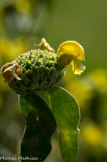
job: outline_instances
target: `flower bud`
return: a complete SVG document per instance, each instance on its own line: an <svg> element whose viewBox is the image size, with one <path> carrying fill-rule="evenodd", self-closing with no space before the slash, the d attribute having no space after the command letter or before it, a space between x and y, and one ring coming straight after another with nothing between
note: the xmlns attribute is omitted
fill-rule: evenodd
<svg viewBox="0 0 107 162"><path fill-rule="evenodd" d="M11 63L9 63L5 64L2 68L2 74L9 84L9 85L16 93L23 94L21 95L27 94L33 91L44 91L49 89L55 85L63 78L64 74L64 69L60 67L57 60L56 55L55 53L46 51L43 51L39 49L35 50L32 50L26 53L22 54L18 57Z"/></svg>

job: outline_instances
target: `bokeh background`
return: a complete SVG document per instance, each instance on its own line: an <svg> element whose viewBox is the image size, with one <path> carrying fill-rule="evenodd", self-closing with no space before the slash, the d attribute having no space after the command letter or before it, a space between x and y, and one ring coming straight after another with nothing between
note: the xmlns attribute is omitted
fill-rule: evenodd
<svg viewBox="0 0 107 162"><path fill-rule="evenodd" d="M39 43L42 37L45 37L52 47L56 50L61 42L68 40L75 40L82 44L85 50L86 60L83 64L87 67L84 73L80 76L74 76L71 70L71 66L67 66L67 73L64 79L61 83L61 85L71 92L76 99L79 103L81 112L81 119L79 127L80 128L79 147L79 154L76 162L106 162L107 158L107 36L106 32L107 28L107 1L105 0L43 0L0 0L0 67L4 64L11 61L19 55L19 54L35 48L34 43ZM18 156L20 153L20 144L24 128L25 122L20 109L17 98L18 98L17 94L10 89L0 74L0 156ZM51 153L45 162L63 162L60 153L57 140L56 141L56 134L52 139L53 148Z"/></svg>

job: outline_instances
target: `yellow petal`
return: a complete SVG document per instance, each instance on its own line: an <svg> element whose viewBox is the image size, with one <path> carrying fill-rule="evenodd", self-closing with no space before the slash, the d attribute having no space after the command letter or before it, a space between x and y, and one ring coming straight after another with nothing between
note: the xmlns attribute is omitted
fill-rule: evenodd
<svg viewBox="0 0 107 162"><path fill-rule="evenodd" d="M58 60L63 67L67 66L66 65L70 64L73 58L73 56L71 55L66 54L62 54L61 56L60 54L60 58L59 56Z"/></svg>
<svg viewBox="0 0 107 162"><path fill-rule="evenodd" d="M57 58L59 58L64 54L65 56L66 54L68 58L68 56L71 57L69 56L73 57L71 56L77 57L75 58L81 61L85 61L84 50L83 48L78 42L74 41L66 41L62 43L59 47L57 53Z"/></svg>
<svg viewBox="0 0 107 162"><path fill-rule="evenodd" d="M75 60L73 58L71 63L72 65L72 70L74 74L80 75L86 68L84 65L82 65L81 61Z"/></svg>

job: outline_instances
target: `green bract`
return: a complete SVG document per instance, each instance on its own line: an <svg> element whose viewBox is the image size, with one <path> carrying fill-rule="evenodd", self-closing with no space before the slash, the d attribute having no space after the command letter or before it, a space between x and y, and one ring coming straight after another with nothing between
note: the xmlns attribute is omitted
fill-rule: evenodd
<svg viewBox="0 0 107 162"><path fill-rule="evenodd" d="M8 81L10 87L17 93L22 94L26 94L31 92L29 91L42 91L47 90L54 86L55 85L63 78L64 74L64 68L62 68L58 62L57 58L55 53L46 51L43 51L39 49L37 50L32 50L26 53L22 54L17 58L15 59L14 63L17 63L20 67L22 72L21 73L18 77L20 77L20 80L17 80L17 77L15 82L13 81Z"/></svg>

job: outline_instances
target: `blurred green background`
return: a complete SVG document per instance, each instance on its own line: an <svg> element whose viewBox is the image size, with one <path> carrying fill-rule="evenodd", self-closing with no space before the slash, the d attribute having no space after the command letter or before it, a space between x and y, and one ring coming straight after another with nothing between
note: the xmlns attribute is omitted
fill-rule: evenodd
<svg viewBox="0 0 107 162"><path fill-rule="evenodd" d="M0 67L4 64L11 61L15 58L20 54L29 50L34 47L34 43L39 43L42 37L46 37L45 38L56 51L58 47L63 41L70 40L75 40L79 42L84 47L85 51L86 59L85 64L87 68L84 73L80 76L73 76L71 66L67 66L67 73L64 79L60 85L64 87L72 93L75 97L79 103L81 112L81 118L79 128L80 128L79 147L79 154L76 162L106 162L107 158L107 62L107 36L106 32L107 26L107 1L105 0L58 0L0 0ZM17 100L18 96L12 91L4 81L3 77L0 74L0 156L16 156L20 155L20 144L24 128L25 122L23 117ZM60 153L57 140L56 139L56 133L52 140L53 148L51 153L45 162L63 162Z"/></svg>

